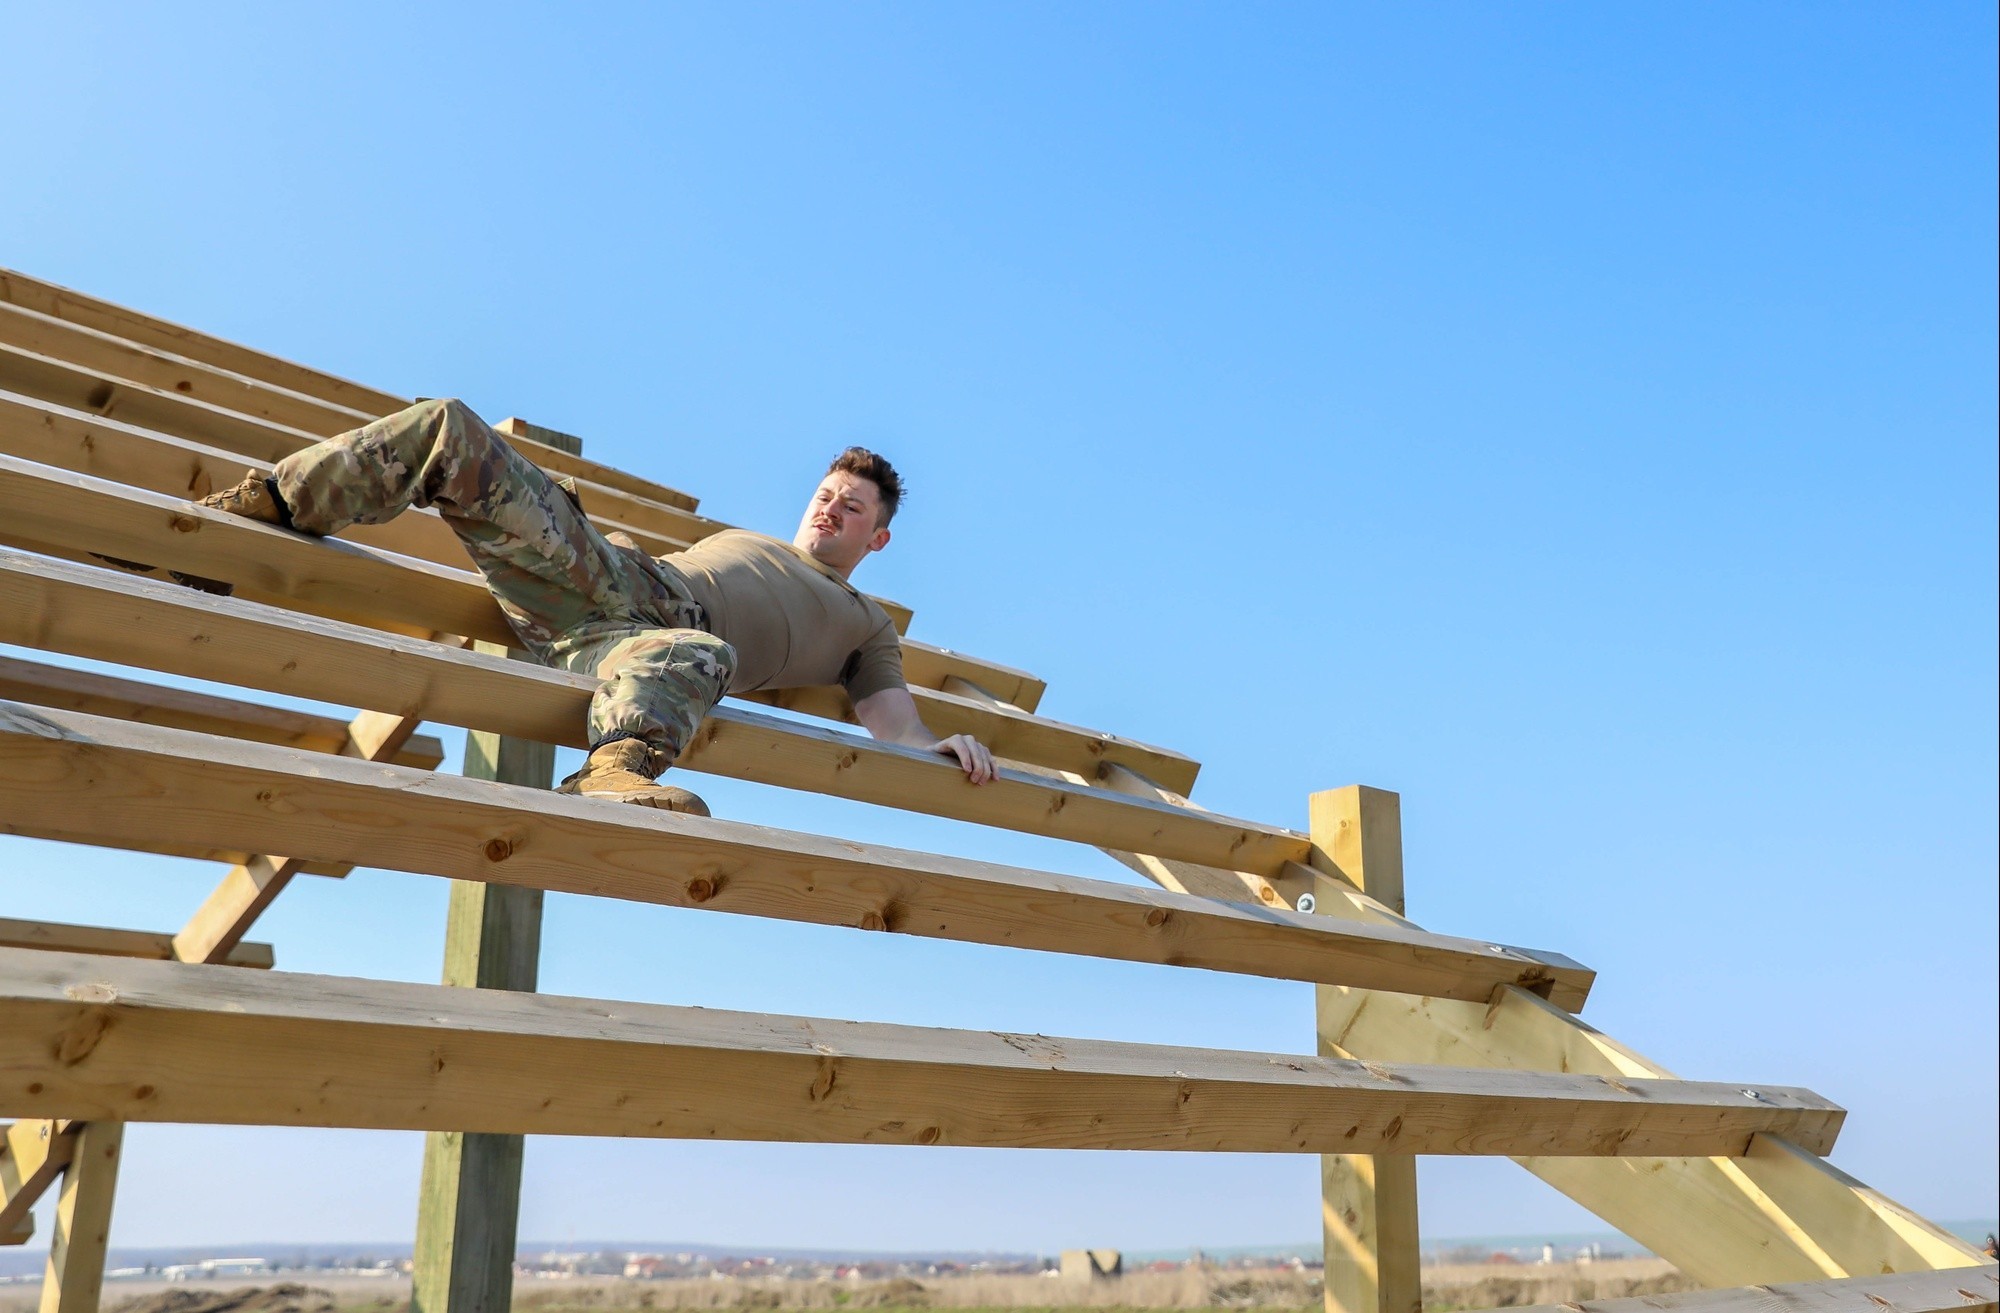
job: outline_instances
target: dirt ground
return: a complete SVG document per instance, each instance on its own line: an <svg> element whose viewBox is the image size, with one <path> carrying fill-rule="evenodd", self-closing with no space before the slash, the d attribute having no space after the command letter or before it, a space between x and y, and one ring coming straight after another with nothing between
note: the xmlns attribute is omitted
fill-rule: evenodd
<svg viewBox="0 0 2000 1313"><path fill-rule="evenodd" d="M519 1281L514 1304L519 1313L624 1313L628 1310L716 1310L722 1313L778 1313L783 1310L1022 1310L1117 1309L1123 1310L1250 1309L1319 1313L1319 1282L1307 1272L1205 1272L1183 1270L1085 1282L1040 1277L982 1275L874 1282L758 1280L638 1281L607 1278ZM1425 1309L1434 1313L1671 1292L1693 1286L1661 1259L1624 1259L1587 1264L1434 1266L1425 1270ZM408 1278L345 1278L246 1286L224 1281L175 1283L120 1281L107 1284L103 1306L108 1313L403 1313L409 1302ZM0 1289L0 1313L32 1313L38 1293L32 1286Z"/></svg>

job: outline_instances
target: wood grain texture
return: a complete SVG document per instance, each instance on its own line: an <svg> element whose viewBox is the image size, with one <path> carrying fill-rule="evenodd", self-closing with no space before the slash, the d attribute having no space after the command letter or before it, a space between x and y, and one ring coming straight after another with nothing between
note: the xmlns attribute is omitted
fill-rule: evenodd
<svg viewBox="0 0 2000 1313"><path fill-rule="evenodd" d="M193 499L234 484L246 471L268 475L273 463L18 394L0 391L0 453L172 496ZM415 508L380 525L353 525L337 534L340 538L461 569L471 568L469 558L452 530L434 510ZM686 549L689 542L593 513L590 518L602 532L623 532L648 553L662 556ZM908 607L877 597L901 634L906 632L913 616Z"/></svg>
<svg viewBox="0 0 2000 1313"><path fill-rule="evenodd" d="M101 1118L70 1129L75 1144L57 1198L39 1303L39 1313L95 1313L99 1310L118 1171L122 1154L124 1127L120 1120Z"/></svg>
<svg viewBox="0 0 2000 1313"><path fill-rule="evenodd" d="M1623 1232L1710 1286L1924 1270L1979 1261L1974 1249L1817 1157L1823 1151L1761 1135L1746 1155L1733 1158L1673 1157L1621 1160L1615 1170L1587 1170L1566 1159L1524 1157L1521 1165ZM1505 987L1489 1005L1334 988L1321 1010L1322 1033L1336 1052L1371 1060L1596 1073L1619 1079L1669 1078L1669 1071L1529 992Z"/></svg>
<svg viewBox="0 0 2000 1313"><path fill-rule="evenodd" d="M1073 877L616 804L0 702L0 830L44 838L97 843L135 834L181 842L228 842L320 860L773 918L1300 980L1366 981L1377 987L1485 998L1499 981L1581 971L1561 956L1387 927L1359 926Z"/></svg>
<svg viewBox="0 0 2000 1313"><path fill-rule="evenodd" d="M465 556L437 516L415 511L380 526L358 526L334 539L311 539L208 510L189 501L201 487L240 477L244 463L190 449L151 453L148 462L126 461L118 452L145 441L143 431L49 408L0 391L0 460L10 472L0 490L0 507L36 497L50 501L48 512L9 526L0 542L77 559L98 552L229 581L241 596L315 614L332 614L405 633L423 628L410 616L442 606L432 630L465 623L451 631L497 642L513 641L498 610ZM1019 671L905 638L905 672L912 684L932 688L949 675L971 673L1040 696L1041 682ZM317 577L312 551L362 551L365 559L325 560L326 578ZM671 550L675 543L656 539L640 543L648 549ZM251 468L267 468L274 456L251 457ZM282 566L263 560L262 552L278 552Z"/></svg>
<svg viewBox="0 0 2000 1313"><path fill-rule="evenodd" d="M358 415L368 420L406 407L411 401L340 378L11 271L0 269L0 303L48 323L13 328L22 343L64 358L87 355L92 347L76 344L78 338L94 338L163 358L156 366L166 390L193 392L197 378L220 374L273 392L319 402L335 415ZM699 503L689 494L567 452L573 459L561 472L585 477L676 509L693 511ZM204 378L207 388L224 387L220 379Z"/></svg>
<svg viewBox="0 0 2000 1313"><path fill-rule="evenodd" d="M1423 1303L1417 1176L1412 1159L1335 1153L1321 1158L1321 1202L1324 1263L1323 1306L1326 1313L1422 1313ZM1398 914L1404 910L1403 860L1399 796L1391 792L1359 785L1314 793L1309 799L1309 823L1317 861L1331 864L1343 879ZM1323 1056L1341 1056L1320 1035L1317 1051Z"/></svg>
<svg viewBox="0 0 2000 1313"><path fill-rule="evenodd" d="M1278 1152L1626 1154L1741 1151L1757 1132L1778 1131L1826 1145L1843 1114L1806 1091L1530 1073L1385 1066L1298 1055L1226 1052L1003 1033L955 1031L277 973L254 976L229 969L0 949L0 1098L30 1116L71 1113L144 1120L694 1138L1019 1147Z"/></svg>
<svg viewBox="0 0 2000 1313"><path fill-rule="evenodd" d="M248 686L571 746L584 747L585 711L597 679L474 655L416 637L399 637L214 597L175 586L0 552L0 640ZM691 741L681 763L695 769L1062 838L1208 861L1275 867L1308 850L1305 837L1272 827L1010 771L999 782L975 788L943 757L744 709L732 702L716 709ZM1000 731L993 736L1063 760L1098 760L1121 747L1082 731L1029 717L967 708L967 718Z"/></svg>
<svg viewBox="0 0 2000 1313"><path fill-rule="evenodd" d="M0 947L32 949L160 960L175 960L172 934L7 918L0 918ZM265 943L237 943L220 964L267 970L275 964L272 946Z"/></svg>

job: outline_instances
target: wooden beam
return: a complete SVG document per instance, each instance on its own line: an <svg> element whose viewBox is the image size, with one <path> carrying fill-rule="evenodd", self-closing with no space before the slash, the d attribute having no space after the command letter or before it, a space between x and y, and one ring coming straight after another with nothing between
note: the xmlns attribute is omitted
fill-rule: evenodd
<svg viewBox="0 0 2000 1313"><path fill-rule="evenodd" d="M1658 1158L1623 1162L1618 1171L1581 1171L1562 1159L1526 1158L1522 1165L1618 1229L1674 1263L1696 1280L1711 1286L1916 1270L1977 1260L1972 1248L1822 1161L1811 1148L1761 1136L1746 1156L1731 1158ZM1664 1079L1670 1072L1522 989L1503 988L1489 1005L1334 989L1321 1021L1336 1051L1359 1058L1395 1062L1437 1062L1511 1069L1590 1072L1616 1079Z"/></svg>
<svg viewBox="0 0 2000 1313"><path fill-rule="evenodd" d="M433 629L446 629L445 617L473 627L449 630L498 643L516 641L463 552L435 537L444 527L436 516L414 511L383 526L360 527L336 539L312 539L209 510L185 499L222 463L210 457L191 475L182 461L149 476L169 491L99 477L65 466L0 453L0 506L18 498L47 497L55 510L11 526L2 542L79 560L97 553L195 573L234 584L238 595L275 605L350 618L381 628L413 632L412 615L443 605ZM137 473L112 457L116 443L95 441L79 416L58 415L0 392L0 452L25 451L78 465ZM1022 672L904 639L905 673L913 684L933 686L949 674L972 673L1040 695L1041 683ZM313 552L362 553L337 561ZM277 553L282 565L273 565L258 554Z"/></svg>
<svg viewBox="0 0 2000 1313"><path fill-rule="evenodd" d="M7 339L64 359L102 349L81 343L87 337L139 350L158 359L158 365L133 368L164 368L160 384L166 392L193 392L198 377L210 388L223 386L213 375L229 375L272 391L322 403L335 414L356 414L367 420L404 408L411 400L381 392L64 289L0 269L0 303L25 312ZM676 509L693 511L699 502L686 493L565 452L570 459L561 473L583 476Z"/></svg>
<svg viewBox="0 0 2000 1313"><path fill-rule="evenodd" d="M386 414L409 403L405 399L129 309L12 270L0 269L0 299L22 308L318 398L370 414Z"/></svg>
<svg viewBox="0 0 2000 1313"><path fill-rule="evenodd" d="M426 1136L413 1263L412 1313L503 1313L510 1307L525 1143L523 1135L433 1130ZM462 880L452 883L444 951L443 982L446 986L531 992L537 988L543 906L542 890ZM464 775L532 789L548 789L553 782L554 751L545 744L489 733L467 733ZM486 655L505 657L497 648Z"/></svg>
<svg viewBox="0 0 2000 1313"><path fill-rule="evenodd" d="M0 947L23 948L159 960L174 960L173 948L174 936L169 934L4 918L0 918ZM272 946L264 943L239 943L222 959L220 964L266 970L275 965Z"/></svg>
<svg viewBox="0 0 2000 1313"><path fill-rule="evenodd" d="M1807 1091L1687 1082L1617 1081L1557 1074L1383 1066L1301 1055L1246 1053L786 1017L282 973L262 975L180 964L0 950L0 1070L11 1074L10 1099L29 1117L72 1112L133 1120L761 1140L1203 1151L1612 1154L1740 1151L1766 1130L1827 1146L1843 1114Z"/></svg>
<svg viewBox="0 0 2000 1313"><path fill-rule="evenodd" d="M1866 1276L1813 1282L1768 1284L1719 1290L1701 1290L1627 1298L1584 1300L1558 1305L1517 1307L1512 1313L1993 1313L2000 1294L2000 1268L1989 1262L1981 1267L1932 1272Z"/></svg>
<svg viewBox="0 0 2000 1313"><path fill-rule="evenodd" d="M221 599L174 586L0 553L0 639L304 696L581 748L594 678L475 656L418 639L397 638ZM1276 867L1307 852L1307 838L1282 829L1011 772L1000 782L976 789L942 757L724 705L714 711L682 759L691 768L1048 835L1186 858ZM1099 760L1100 751L1123 751L1087 733L1029 717L985 712L954 698L969 716L981 714L1003 742L1020 730L1027 746L1062 760Z"/></svg>
<svg viewBox="0 0 2000 1313"><path fill-rule="evenodd" d="M1416 1165L1410 1157L1334 1154L1321 1157L1321 1207L1325 1274L1323 1297L1325 1313L1422 1313L1423 1304ZM1400 914L1403 909L1403 868L1399 797L1391 792L1356 786L1312 794L1308 804L1316 860L1333 865L1347 882ZM1343 1056L1327 1043L1322 1027L1318 1051L1324 1056Z"/></svg>
<svg viewBox="0 0 2000 1313"><path fill-rule="evenodd" d="M349 723L335 718L0 655L0 700L22 701L44 706L323 753L343 752L348 742ZM433 735L415 735L393 754L395 764L431 770L443 761L442 743Z"/></svg>
<svg viewBox="0 0 2000 1313"><path fill-rule="evenodd" d="M273 463L340 430L322 433L280 424L170 391L0 342L0 387L52 405L119 420L151 430ZM556 449L536 447L527 453L533 462L557 475L575 478L580 494L596 513L609 513L619 522L683 541L693 541L727 526L668 504L589 480L575 459Z"/></svg>
<svg viewBox="0 0 2000 1313"><path fill-rule="evenodd" d="M243 936L267 907L309 863L304 859L260 852L233 866L171 942L170 958L181 962L222 963L238 950ZM409 740L420 718L364 710L352 721L338 755L367 763L392 759Z"/></svg>
<svg viewBox="0 0 2000 1313"><path fill-rule="evenodd" d="M49 1118L37 1118L0 1124L0 1235L6 1244L23 1243L33 1233L31 1209L58 1179L71 1161L77 1142L70 1124Z"/></svg>
<svg viewBox="0 0 2000 1313"><path fill-rule="evenodd" d="M1387 927L1337 925L1295 913L1227 905L1121 885L576 798L53 711L0 703L0 830L37 837L99 843L136 832L184 842L230 841L326 861L832 925L1302 980L1364 980L1378 987L1485 998L1500 980L1572 977L1583 969L1556 955Z"/></svg>
<svg viewBox="0 0 2000 1313"><path fill-rule="evenodd" d="M120 1120L101 1118L71 1129L75 1144L58 1193L39 1305L40 1313L98 1313L124 1128Z"/></svg>

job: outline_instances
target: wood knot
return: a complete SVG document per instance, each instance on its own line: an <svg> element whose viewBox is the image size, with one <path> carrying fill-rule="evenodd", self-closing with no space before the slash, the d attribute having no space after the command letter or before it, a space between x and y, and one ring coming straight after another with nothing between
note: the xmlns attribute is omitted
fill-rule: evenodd
<svg viewBox="0 0 2000 1313"><path fill-rule="evenodd" d="M863 914L859 921L859 928L868 931L886 931L887 924L883 916L878 912L872 910Z"/></svg>
<svg viewBox="0 0 2000 1313"><path fill-rule="evenodd" d="M65 1067L76 1065L85 1059L98 1045L111 1024L111 1013L102 1007L93 1007L80 1016L58 1036L54 1051L55 1059Z"/></svg>
<svg viewBox="0 0 2000 1313"><path fill-rule="evenodd" d="M819 1102L826 1098L836 1085L838 1078L837 1064L831 1058L822 1058L814 1080L809 1088L808 1095L811 1102Z"/></svg>
<svg viewBox="0 0 2000 1313"><path fill-rule="evenodd" d="M201 527L200 522L190 517L176 514L170 518L169 525L174 531L182 533L192 533L198 531Z"/></svg>
<svg viewBox="0 0 2000 1313"><path fill-rule="evenodd" d="M713 897L716 891L715 882L707 877L696 877L686 884L685 897L692 903L699 904L704 903Z"/></svg>
<svg viewBox="0 0 2000 1313"><path fill-rule="evenodd" d="M1166 909L1154 908L1147 913L1145 920L1147 925L1156 928L1164 925L1170 919L1170 914Z"/></svg>
<svg viewBox="0 0 2000 1313"><path fill-rule="evenodd" d="M504 837L495 837L487 842L483 847L483 853L487 860L497 863L507 859L514 853L514 845Z"/></svg>
<svg viewBox="0 0 2000 1313"><path fill-rule="evenodd" d="M919 1132L916 1139L919 1144L930 1145L937 1143L941 1137L941 1128L936 1126L928 1126Z"/></svg>
<svg viewBox="0 0 2000 1313"><path fill-rule="evenodd" d="M190 393L192 390L192 385L190 381L184 379L178 381L174 384L175 390L182 393Z"/></svg>

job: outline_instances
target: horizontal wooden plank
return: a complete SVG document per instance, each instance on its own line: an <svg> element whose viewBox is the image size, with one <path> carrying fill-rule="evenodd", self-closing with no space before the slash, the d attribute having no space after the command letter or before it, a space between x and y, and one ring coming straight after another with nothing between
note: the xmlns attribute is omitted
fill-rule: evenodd
<svg viewBox="0 0 2000 1313"><path fill-rule="evenodd" d="M23 356L0 344L0 388L20 388L18 392L0 391L0 454L178 498L191 498L236 481L247 467L266 471L273 462L315 440L309 433L276 429L220 409L189 417L179 412L205 403L82 374L66 364ZM417 511L382 525L353 526L340 538L468 572L471 564L440 518ZM910 681L936 687L946 675L959 674L1022 690L1023 697L1040 698L1042 682L1011 668L918 643L905 646ZM724 526L711 521L697 534L681 534L615 502L609 516L586 485L583 500L601 530L627 532L644 550L664 555ZM911 624L911 609L897 601L876 597L901 634Z"/></svg>
<svg viewBox="0 0 2000 1313"><path fill-rule="evenodd" d="M585 747L586 708L599 680L216 597L179 587L0 551L0 640L180 674L573 747ZM1006 767L995 782L973 787L947 758L725 704L713 711L680 760L688 768L1070 840L1189 855L1188 859L1280 866L1310 848L1304 836L1276 827L1139 800ZM1098 745L1077 734L1078 756ZM1008 717L988 714L987 721L1006 727Z"/></svg>
<svg viewBox="0 0 2000 1313"><path fill-rule="evenodd" d="M0 300L48 316L338 404L372 414L387 413L408 402L392 394L69 289L14 270L0 269Z"/></svg>
<svg viewBox="0 0 2000 1313"><path fill-rule="evenodd" d="M390 554L357 542L305 537L205 508L180 499L0 454L0 543L82 559L95 552L228 580L249 600L394 631L429 634L434 628L505 643L513 637L484 586L472 572ZM1062 765L1123 761L1159 767L1170 753L1046 721L996 715L963 700L919 696L921 709L941 711L941 733L973 725L990 725L996 749L1005 753L1056 753Z"/></svg>
<svg viewBox="0 0 2000 1313"><path fill-rule="evenodd" d="M329 435L249 415L180 392L163 389L0 341L0 387L63 407L111 418L272 463ZM576 472L581 460L551 447L536 445L524 454L549 472L572 476L593 513L606 513L621 524L682 541L692 541L728 526L688 511L593 482ZM8 322L4 311L0 311L0 329Z"/></svg>
<svg viewBox="0 0 2000 1313"><path fill-rule="evenodd" d="M0 303L52 321L57 327L83 329L91 334L167 356L183 364L230 375L371 418L403 408L411 401L318 371L9 270L0 270ZM690 494L593 461L581 460L562 472L585 475L662 504L691 511L699 504ZM43 331L42 344L29 349L62 356L61 339L50 330ZM193 391L193 378L186 373L168 378L167 387L175 390L185 380Z"/></svg>
<svg viewBox="0 0 2000 1313"><path fill-rule="evenodd" d="M90 714L327 753L340 753L347 742L347 720L0 655L0 699L79 711ZM392 758L396 764L432 770L443 761L443 744L433 735L414 735Z"/></svg>
<svg viewBox="0 0 2000 1313"><path fill-rule="evenodd" d="M1701 1290L1626 1298L1582 1300L1559 1305L1517 1306L1512 1313L1992 1313L2000 1296L2000 1268L1991 1263L1942 1271L1863 1276L1822 1281L1766 1284L1718 1290Z"/></svg>
<svg viewBox="0 0 2000 1313"><path fill-rule="evenodd" d="M1289 979L1342 982L1460 998L1485 998L1501 983L1589 980L1585 969L1557 954L1386 927L1359 926L1086 879L633 807L11 703L0 703L0 832L79 843L228 843L302 858L807 922Z"/></svg>
<svg viewBox="0 0 2000 1313"><path fill-rule="evenodd" d="M1622 1082L1558 1074L1385 1067L1302 1055L1224 1052L1031 1035L943 1030L280 973L257 977L213 967L0 950L0 1097L24 1114L162 1121L958 1146L1280 1152L1624 1154L1733 1152L1766 1129L1825 1141L1844 1114L1808 1091L1682 1082Z"/></svg>
<svg viewBox="0 0 2000 1313"><path fill-rule="evenodd" d="M174 961L173 934L6 918L0 918L0 948L13 948L166 961ZM274 953L270 944L246 942L235 945L222 964L257 969L270 969L274 964Z"/></svg>

